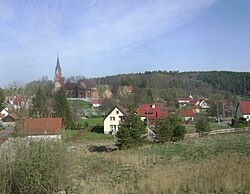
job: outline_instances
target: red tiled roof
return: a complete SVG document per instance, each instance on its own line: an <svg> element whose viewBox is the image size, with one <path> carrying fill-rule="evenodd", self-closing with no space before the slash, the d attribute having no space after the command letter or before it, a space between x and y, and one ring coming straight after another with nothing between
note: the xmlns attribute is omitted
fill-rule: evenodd
<svg viewBox="0 0 250 194"><path fill-rule="evenodd" d="M61 131L62 127L62 118L30 118L25 120L23 128L24 128L24 132L29 135L45 135L45 134L49 135L53 135L57 134Z"/></svg>
<svg viewBox="0 0 250 194"><path fill-rule="evenodd" d="M240 101L239 103L240 109L242 113L242 114L246 115L250 115L250 101Z"/></svg>
<svg viewBox="0 0 250 194"><path fill-rule="evenodd" d="M137 110L137 114L143 117L147 117L149 120L153 120L158 119L165 117L165 118L168 117L168 112L166 111L161 111L161 107L160 104L156 104L152 105L148 104L140 104Z"/></svg>
<svg viewBox="0 0 250 194"><path fill-rule="evenodd" d="M182 117L194 117L194 113L192 109L180 109L179 111L179 115Z"/></svg>
<svg viewBox="0 0 250 194"><path fill-rule="evenodd" d="M9 115L9 116L16 120L19 119L19 116L14 113L10 114Z"/></svg>

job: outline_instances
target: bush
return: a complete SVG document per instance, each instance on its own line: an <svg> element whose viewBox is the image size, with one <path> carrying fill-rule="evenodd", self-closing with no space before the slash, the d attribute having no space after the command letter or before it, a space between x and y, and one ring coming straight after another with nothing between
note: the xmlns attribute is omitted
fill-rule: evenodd
<svg viewBox="0 0 250 194"><path fill-rule="evenodd" d="M139 117L133 112L131 112L127 117L124 122L119 127L119 129L116 135L117 139L116 145L117 145L119 149L126 149L138 147L142 145L145 142L147 134L146 127Z"/></svg>
<svg viewBox="0 0 250 194"><path fill-rule="evenodd" d="M200 134L202 136L206 135L207 134L211 131L210 123L207 117L203 115L201 115L198 119L195 125L196 132Z"/></svg>
<svg viewBox="0 0 250 194"><path fill-rule="evenodd" d="M175 141L179 141L184 139L185 135L187 132L186 128L184 128L186 127L182 125L178 125L174 128L173 135L173 140Z"/></svg>
<svg viewBox="0 0 250 194"><path fill-rule="evenodd" d="M156 125L155 131L156 133L156 138L159 142L176 141L183 140L185 136L186 132L186 130L185 126L181 125L181 120L179 116L177 115L170 115L167 119L165 118L161 119Z"/></svg>
<svg viewBox="0 0 250 194"><path fill-rule="evenodd" d="M7 149L2 149L0 155L0 193L13 193L17 194L28 193L41 193L39 194L52 193L57 192L65 189L66 180L65 171L65 158L64 147L61 142L43 141L33 141L23 140L19 139L11 142Z"/></svg>

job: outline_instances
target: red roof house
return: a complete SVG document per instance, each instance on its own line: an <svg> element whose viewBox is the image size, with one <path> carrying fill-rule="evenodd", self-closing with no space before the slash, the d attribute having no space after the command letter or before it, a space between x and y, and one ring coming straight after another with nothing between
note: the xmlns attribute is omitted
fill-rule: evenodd
<svg viewBox="0 0 250 194"><path fill-rule="evenodd" d="M30 118L25 120L23 125L22 127L26 135L57 135L62 129L62 118Z"/></svg>
<svg viewBox="0 0 250 194"><path fill-rule="evenodd" d="M236 119L246 119L246 121L250 121L250 101L240 101L237 106L236 111Z"/></svg>
<svg viewBox="0 0 250 194"><path fill-rule="evenodd" d="M137 113L144 121L149 120L154 121L152 120L157 120L159 119L168 117L168 111L163 111L160 105L161 104L140 104L137 110Z"/></svg>
<svg viewBox="0 0 250 194"><path fill-rule="evenodd" d="M194 121L194 117L195 115L192 109L180 109L179 112L179 116L185 121L192 121L190 122Z"/></svg>

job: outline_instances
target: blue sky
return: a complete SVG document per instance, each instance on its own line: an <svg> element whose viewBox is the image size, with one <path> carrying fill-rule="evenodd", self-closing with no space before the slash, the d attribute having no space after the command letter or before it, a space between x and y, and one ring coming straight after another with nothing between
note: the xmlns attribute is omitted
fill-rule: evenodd
<svg viewBox="0 0 250 194"><path fill-rule="evenodd" d="M96 77L124 73L141 72L155 70L199 71L206 70L250 71L250 0L244 0L109 0L45 0L41 1L33 0L0 0L0 67L1 71L0 86L7 86L9 82L18 81L25 83L46 76L53 80L57 54L59 54L62 70L65 77L73 75L83 75L87 77Z"/></svg>

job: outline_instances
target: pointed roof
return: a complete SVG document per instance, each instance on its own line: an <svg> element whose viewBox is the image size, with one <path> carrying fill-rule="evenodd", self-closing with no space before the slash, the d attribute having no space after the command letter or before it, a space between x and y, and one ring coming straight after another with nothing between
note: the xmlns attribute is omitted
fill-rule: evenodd
<svg viewBox="0 0 250 194"><path fill-rule="evenodd" d="M250 101L240 101L238 106L240 106L240 111L241 109L242 114L246 115L250 115Z"/></svg>
<svg viewBox="0 0 250 194"><path fill-rule="evenodd" d="M57 61L55 71L56 73L58 71L61 75L61 69L60 65L59 56L57 56Z"/></svg>

